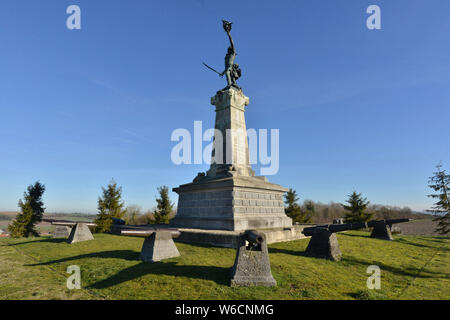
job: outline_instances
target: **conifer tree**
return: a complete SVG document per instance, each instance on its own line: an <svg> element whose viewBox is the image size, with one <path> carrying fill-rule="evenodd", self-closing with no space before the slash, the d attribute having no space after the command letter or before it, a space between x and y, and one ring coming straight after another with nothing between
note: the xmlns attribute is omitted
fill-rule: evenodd
<svg viewBox="0 0 450 320"><path fill-rule="evenodd" d="M170 219L170 216L173 210L174 204L170 201L169 194L169 188L166 186L161 186L163 187L158 187L158 191L160 196L161 197L156 199L157 203L157 208L154 213L154 222L157 224L168 224Z"/></svg>
<svg viewBox="0 0 450 320"><path fill-rule="evenodd" d="M305 200L303 206L302 211L303 215L302 218L302 222L306 223L311 222L313 215L314 217L315 211L315 206L313 201L311 200Z"/></svg>
<svg viewBox="0 0 450 320"><path fill-rule="evenodd" d="M98 198L98 212L97 216L95 220L96 226L95 228L96 232L109 232L112 222L112 218L116 218L121 219L124 215L126 211L124 208L124 203L122 200L122 188L117 186L117 184L113 179L106 188L102 187L102 196Z"/></svg>
<svg viewBox="0 0 450 320"><path fill-rule="evenodd" d="M450 200L448 195L450 188L450 175L447 175L445 170L442 170L442 165L441 163L436 166L438 170L434 174L429 180L429 187L434 190L438 194L431 194L427 196L438 200L431 209L426 211L434 213L437 217L433 220L439 222L436 231L441 234L445 234L449 233L450 227Z"/></svg>
<svg viewBox="0 0 450 320"><path fill-rule="evenodd" d="M305 223L310 221L312 216L312 212L308 212L307 210L303 210L297 202L299 199L298 195L297 195L296 191L291 188L290 188L288 192L284 195L285 209L285 214L293 220L293 222L304 223Z"/></svg>
<svg viewBox="0 0 450 320"><path fill-rule="evenodd" d="M353 193L349 195L349 199L345 201L350 205L342 205L343 208L349 212L345 213L344 219L346 223L361 222L366 222L370 220L373 214L373 213L366 212L367 207L370 202L366 198L362 198L361 193L357 194L354 190Z"/></svg>
<svg viewBox="0 0 450 320"><path fill-rule="evenodd" d="M41 221L42 219L45 208L43 206L42 196L45 191L45 186L39 182L37 182L33 185L28 186L27 191L28 192L24 192L24 198L19 200L18 206L20 207L21 211L13 222L8 228L12 237L20 237L39 236L38 232L35 229L35 224Z"/></svg>

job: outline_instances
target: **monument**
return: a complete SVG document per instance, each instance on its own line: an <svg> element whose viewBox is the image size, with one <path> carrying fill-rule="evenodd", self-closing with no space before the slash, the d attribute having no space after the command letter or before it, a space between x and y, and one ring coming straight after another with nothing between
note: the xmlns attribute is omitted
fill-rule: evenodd
<svg viewBox="0 0 450 320"><path fill-rule="evenodd" d="M199 173L193 182L184 184L172 190L179 194L177 214L171 222L171 226L183 228L209 229L239 231L253 229L288 228L292 227L292 219L286 216L284 211L283 194L289 190L277 184L270 183L265 176L256 176L251 167L249 153L245 117L245 109L249 104L249 99L235 81L241 76L241 68L234 63L236 52L231 33L232 23L223 20L223 27L228 37L230 44L225 59L225 70L221 73L204 64L210 69L222 76L226 74L227 86L215 94L211 99L211 104L215 106L215 129L210 169L205 173Z"/></svg>

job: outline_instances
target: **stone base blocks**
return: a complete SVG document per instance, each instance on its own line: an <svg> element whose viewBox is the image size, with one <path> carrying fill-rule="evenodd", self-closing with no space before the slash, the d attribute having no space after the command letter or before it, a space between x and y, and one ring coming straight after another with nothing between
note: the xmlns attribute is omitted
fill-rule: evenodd
<svg viewBox="0 0 450 320"><path fill-rule="evenodd" d="M94 238L87 224L85 223L76 223L74 227L72 228L71 232L67 241L70 244L83 241L94 240Z"/></svg>
<svg viewBox="0 0 450 320"><path fill-rule="evenodd" d="M71 231L72 228L67 226L56 226L53 234L53 238L63 238L67 239L70 235Z"/></svg>
<svg viewBox="0 0 450 320"><path fill-rule="evenodd" d="M327 228L317 228L312 236L305 253L308 256L312 257L328 259L333 261L337 261L341 260L342 254L340 250L338 241L335 233L330 232Z"/></svg>
<svg viewBox="0 0 450 320"><path fill-rule="evenodd" d="M231 271L231 286L276 286L276 281L272 276L266 240L264 233L253 231L247 231L240 236L239 244L234 265Z"/></svg>
<svg viewBox="0 0 450 320"><path fill-rule="evenodd" d="M172 235L170 231L159 230L154 232L149 236L145 238L140 254L139 259L145 262L155 262L170 258L181 256L173 240Z"/></svg>
<svg viewBox="0 0 450 320"><path fill-rule="evenodd" d="M170 226L184 228L241 231L253 229L276 228L292 228L292 219L286 216L284 211L283 196L287 189L278 185L270 183L263 177L232 176L220 179L201 181L186 184L174 189L179 195L177 214L171 222Z"/></svg>

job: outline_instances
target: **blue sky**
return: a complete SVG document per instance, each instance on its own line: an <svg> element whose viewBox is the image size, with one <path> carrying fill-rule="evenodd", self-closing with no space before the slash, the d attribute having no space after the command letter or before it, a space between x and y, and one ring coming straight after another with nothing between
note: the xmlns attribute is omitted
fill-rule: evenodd
<svg viewBox="0 0 450 320"><path fill-rule="evenodd" d="M224 81L202 66L202 60L220 70L228 43L220 21L225 18L234 22L232 31L238 54L236 61L242 67L243 75L239 82L250 101L246 114L247 128L280 128L280 171L269 181L296 189L302 200L343 202L353 189L363 193L371 202L425 209L432 204L426 182L440 160L450 170L449 118L450 114L450 24L448 20L450 2L446 0L420 1L408 0L386 1L343 0L271 1L200 1L2 0L0 6L0 117L2 128L0 143L0 210L16 210L18 200L28 185L39 179L47 188L44 199L48 212L96 212L96 201L103 187L113 178L122 186L125 203L141 205L145 210L155 206L156 186L167 185L171 188L191 181L198 172L207 170L207 165L174 165L169 156L175 143L170 141L171 132L179 127L192 130L194 120L202 120L205 128L214 125L214 111L209 98L225 85ZM73 3L81 7L82 30L66 29L66 8ZM366 29L366 8L372 4L380 5L382 30Z"/></svg>

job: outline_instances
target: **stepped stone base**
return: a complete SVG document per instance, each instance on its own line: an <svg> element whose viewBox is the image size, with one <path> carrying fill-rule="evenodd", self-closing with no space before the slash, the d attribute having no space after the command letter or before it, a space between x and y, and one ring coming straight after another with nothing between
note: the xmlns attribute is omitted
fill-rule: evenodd
<svg viewBox="0 0 450 320"><path fill-rule="evenodd" d="M150 235L149 237L145 238L139 258L145 262L155 262L174 257L180 256L180 254L176 247L172 237L171 233L166 231L157 231Z"/></svg>
<svg viewBox="0 0 450 320"><path fill-rule="evenodd" d="M83 241L94 240L94 238L88 226L84 223L77 223L72 229L69 237L67 241L70 244Z"/></svg>
<svg viewBox="0 0 450 320"><path fill-rule="evenodd" d="M232 176L218 179L207 179L183 185L172 190L179 194L177 214L171 222L171 227L183 228L240 231L252 229L285 228L292 228L292 219L286 216L284 212L283 195L288 189L268 182L265 177Z"/></svg>

